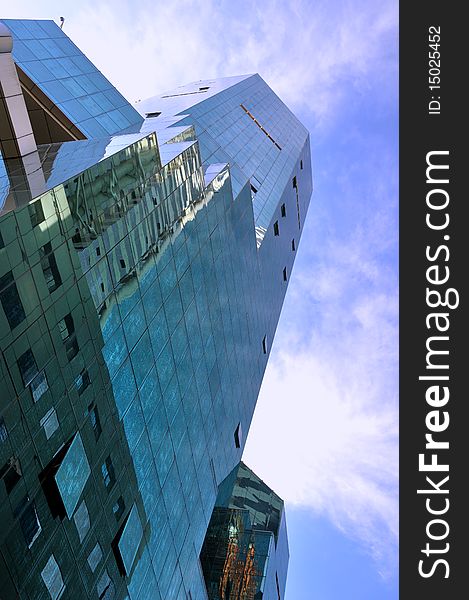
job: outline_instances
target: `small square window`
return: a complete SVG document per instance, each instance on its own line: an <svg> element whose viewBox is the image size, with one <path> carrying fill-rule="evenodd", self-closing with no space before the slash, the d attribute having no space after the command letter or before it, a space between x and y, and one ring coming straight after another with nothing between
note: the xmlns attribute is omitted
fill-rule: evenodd
<svg viewBox="0 0 469 600"><path fill-rule="evenodd" d="M69 312L59 323L59 328L63 342L65 347L68 360L71 361L77 354L79 350L78 344L75 331L74 322L71 314Z"/></svg>
<svg viewBox="0 0 469 600"><path fill-rule="evenodd" d="M48 384L45 372L41 371L30 384L30 388L34 402L37 402L48 389Z"/></svg>
<svg viewBox="0 0 469 600"><path fill-rule="evenodd" d="M112 600L115 595L115 587L106 569L97 584L97 590L98 596L100 600Z"/></svg>
<svg viewBox="0 0 469 600"><path fill-rule="evenodd" d="M52 244L49 242L40 249L40 259L41 265L48 289L50 293L56 290L62 283L61 277L57 265L54 253L52 251Z"/></svg>
<svg viewBox="0 0 469 600"><path fill-rule="evenodd" d="M119 521L123 514L125 510L125 503L121 495L119 497L116 502L113 506L113 512L115 517L117 521Z"/></svg>
<svg viewBox="0 0 469 600"><path fill-rule="evenodd" d="M291 246L293 253L296 250L295 239L292 239Z"/></svg>
<svg viewBox="0 0 469 600"><path fill-rule="evenodd" d="M31 223L33 228L45 220L41 199L28 206L29 216L30 214Z"/></svg>
<svg viewBox="0 0 469 600"><path fill-rule="evenodd" d="M56 412L54 408L51 408L41 420L40 424L44 429L46 435L46 439L49 440L55 432L58 429L59 425Z"/></svg>
<svg viewBox="0 0 469 600"><path fill-rule="evenodd" d="M95 404L91 404L88 409L89 413L90 422L93 429L96 441L98 441L102 431L98 410Z"/></svg>
<svg viewBox="0 0 469 600"><path fill-rule="evenodd" d="M102 465L101 470L102 468L102 474L104 483L107 490L110 491L115 483L115 474L113 465L110 456L108 456L105 461Z"/></svg>
<svg viewBox="0 0 469 600"><path fill-rule="evenodd" d="M126 264L124 259L120 259L120 266L123 270L124 269L126 268Z"/></svg>
<svg viewBox="0 0 469 600"><path fill-rule="evenodd" d="M30 348L18 358L17 363L23 382L26 387L31 383L38 373L37 365L33 354Z"/></svg>
<svg viewBox="0 0 469 600"><path fill-rule="evenodd" d="M75 380L75 385L77 389L79 395L82 395L87 388L90 384L90 379L88 371L84 368Z"/></svg>
<svg viewBox="0 0 469 600"><path fill-rule="evenodd" d="M98 565L103 557L103 554L100 546L98 542L89 555L87 559L87 561L92 572L94 573Z"/></svg>
<svg viewBox="0 0 469 600"><path fill-rule="evenodd" d="M52 600L58 600L62 595L65 589L65 586L63 581L61 572L54 556L55 555L51 555L43 570L41 572L41 576L48 590Z"/></svg>
<svg viewBox="0 0 469 600"><path fill-rule="evenodd" d="M15 328L26 318L24 310L12 272L11 271L0 277L0 301L9 325L12 330Z"/></svg>
<svg viewBox="0 0 469 600"><path fill-rule="evenodd" d="M283 270L283 280L286 281L287 281L287 270L286 266Z"/></svg>
<svg viewBox="0 0 469 600"><path fill-rule="evenodd" d="M37 366L34 356L30 348L18 358L17 363L23 382L25 387L29 387L34 401L37 402L48 389L48 383L44 371L39 372Z"/></svg>
<svg viewBox="0 0 469 600"><path fill-rule="evenodd" d="M265 335L262 341L263 354L267 354L267 342L266 337Z"/></svg>
<svg viewBox="0 0 469 600"><path fill-rule="evenodd" d="M281 215L282 217L286 217L286 206L284 202L281 206Z"/></svg>
<svg viewBox="0 0 469 600"><path fill-rule="evenodd" d="M21 479L22 473L19 459L13 456L8 459L8 460L0 469L0 479L3 479L5 487L7 494L10 494L20 479Z"/></svg>
<svg viewBox="0 0 469 600"><path fill-rule="evenodd" d="M85 501L83 500L76 510L73 518L76 526L80 541L80 543L82 542L90 528L90 522L89 513Z"/></svg>
<svg viewBox="0 0 469 600"><path fill-rule="evenodd" d="M274 234L275 236L279 236L279 228L278 221L276 221L273 226Z"/></svg>
<svg viewBox="0 0 469 600"><path fill-rule="evenodd" d="M14 511L14 517L19 519L20 526L28 548L31 548L34 542L38 537L42 530L38 517L35 502L30 500L27 495L19 504Z"/></svg>

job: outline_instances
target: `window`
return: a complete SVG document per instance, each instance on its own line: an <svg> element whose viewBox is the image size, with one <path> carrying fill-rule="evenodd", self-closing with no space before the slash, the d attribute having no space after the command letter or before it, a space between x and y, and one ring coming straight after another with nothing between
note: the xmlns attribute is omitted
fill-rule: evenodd
<svg viewBox="0 0 469 600"><path fill-rule="evenodd" d="M126 264L124 259L120 259L120 266L123 270L124 269L126 268Z"/></svg>
<svg viewBox="0 0 469 600"><path fill-rule="evenodd" d="M125 504L123 499L121 495L113 506L113 512L115 516L117 521L119 521L123 514L125 509Z"/></svg>
<svg viewBox="0 0 469 600"><path fill-rule="evenodd" d="M276 221L273 226L274 234L275 236L279 236L279 228L278 221Z"/></svg>
<svg viewBox="0 0 469 600"><path fill-rule="evenodd" d="M152 112L146 113L146 118L155 118L161 115L161 111L154 111L156 112Z"/></svg>
<svg viewBox="0 0 469 600"><path fill-rule="evenodd" d="M78 534L79 535L80 543L82 542L90 528L90 522L88 510L85 501L83 500L76 510L73 517Z"/></svg>
<svg viewBox="0 0 469 600"><path fill-rule="evenodd" d="M30 348L18 358L17 363L25 387L27 387L36 376L38 373L37 365L33 354Z"/></svg>
<svg viewBox="0 0 469 600"><path fill-rule="evenodd" d="M30 214L31 223L33 228L44 221L45 219L43 211L42 204L41 200L39 200L28 206L29 216Z"/></svg>
<svg viewBox="0 0 469 600"><path fill-rule="evenodd" d="M97 246L96 249L96 255L99 256L101 255L101 251L99 246Z"/></svg>
<svg viewBox="0 0 469 600"><path fill-rule="evenodd" d="M96 442L98 440L102 431L98 410L95 404L91 404L89 407L89 416L91 425L93 429Z"/></svg>
<svg viewBox="0 0 469 600"><path fill-rule="evenodd" d="M303 162L304 161L300 160L300 169L303 170Z"/></svg>
<svg viewBox="0 0 469 600"><path fill-rule="evenodd" d="M49 440L52 436L54 432L58 429L59 425L56 412L54 408L51 408L41 420L40 424L44 429L46 435L46 439Z"/></svg>
<svg viewBox="0 0 469 600"><path fill-rule="evenodd" d="M0 249L4 248L5 246L2 234L0 231Z"/></svg>
<svg viewBox="0 0 469 600"><path fill-rule="evenodd" d="M0 469L0 479L3 479L5 486L7 494L10 494L20 479L22 475L20 463L16 457L12 456L8 460Z"/></svg>
<svg viewBox="0 0 469 600"><path fill-rule="evenodd" d="M105 486L108 491L112 488L115 483L115 474L113 465L110 456L108 456L105 461L102 465L101 470L102 468L102 473L103 479Z"/></svg>
<svg viewBox="0 0 469 600"><path fill-rule="evenodd" d="M59 328L61 335L66 351L67 356L69 361L73 359L77 354L79 350L78 343L76 337L73 318L69 312L59 323Z"/></svg>
<svg viewBox="0 0 469 600"><path fill-rule="evenodd" d="M297 180L296 176L294 176L292 182L293 188L297 189Z"/></svg>
<svg viewBox="0 0 469 600"><path fill-rule="evenodd" d="M30 348L18 358L17 363L23 382L25 387L29 387L34 401L37 402L48 389L48 383L44 371L39 372L37 366L34 356Z"/></svg>
<svg viewBox="0 0 469 600"><path fill-rule="evenodd" d="M209 88L209 86L201 86L203 87L199 87L199 91L207 91Z"/></svg>
<svg viewBox="0 0 469 600"><path fill-rule="evenodd" d="M0 443L2 443L6 441L8 437L8 433L5 422L3 417L0 417Z"/></svg>
<svg viewBox="0 0 469 600"><path fill-rule="evenodd" d="M242 435L241 423L238 423L238 424L235 430L234 435L235 446L236 448L240 448L241 447Z"/></svg>
<svg viewBox="0 0 469 600"><path fill-rule="evenodd" d="M49 242L40 249L40 259L41 265L48 289L50 293L56 290L62 283L61 277L57 265L54 253L52 251L52 244Z"/></svg>
<svg viewBox="0 0 469 600"><path fill-rule="evenodd" d="M14 511L14 517L19 519L20 526L28 548L31 548L34 542L38 537L42 530L38 517L35 502L30 500L26 495Z"/></svg>
<svg viewBox="0 0 469 600"><path fill-rule="evenodd" d="M26 318L23 306L19 296L16 284L11 271L0 277L0 302L1 304L10 327L12 330L16 327Z"/></svg>
<svg viewBox="0 0 469 600"><path fill-rule="evenodd" d="M44 371L41 371L31 383L30 388L34 402L37 402L48 389L48 384L46 376Z"/></svg>
<svg viewBox="0 0 469 600"><path fill-rule="evenodd" d="M250 184L252 185L250 185L252 194L256 194L258 190L256 189L254 185Z"/></svg>
<svg viewBox="0 0 469 600"><path fill-rule="evenodd" d="M265 335L262 341L263 353L266 354L267 354L267 342L266 337Z"/></svg>
<svg viewBox="0 0 469 600"><path fill-rule="evenodd" d="M287 270L286 266L283 270L283 280L286 281L287 281Z"/></svg>
<svg viewBox="0 0 469 600"><path fill-rule="evenodd" d="M284 202L281 206L281 215L282 217L286 217L286 207Z"/></svg>
<svg viewBox="0 0 469 600"><path fill-rule="evenodd" d="M84 368L75 380L75 385L78 391L79 396L80 394L81 396L90 384L90 379L88 371Z"/></svg>
<svg viewBox="0 0 469 600"><path fill-rule="evenodd" d="M295 239L292 239L291 246L293 253L296 250Z"/></svg>
<svg viewBox="0 0 469 600"><path fill-rule="evenodd" d="M87 559L87 561L89 565L92 572L94 573L97 567L103 556L101 548L99 544L100 543L97 543L89 555Z"/></svg>
<svg viewBox="0 0 469 600"><path fill-rule="evenodd" d="M98 596L100 600L111 600L115 595L115 587L106 569L97 584L97 590Z"/></svg>
<svg viewBox="0 0 469 600"><path fill-rule="evenodd" d="M41 576L47 588L52 599L57 600L62 596L65 587L59 567L53 554L52 554L49 559L44 568L41 572Z"/></svg>

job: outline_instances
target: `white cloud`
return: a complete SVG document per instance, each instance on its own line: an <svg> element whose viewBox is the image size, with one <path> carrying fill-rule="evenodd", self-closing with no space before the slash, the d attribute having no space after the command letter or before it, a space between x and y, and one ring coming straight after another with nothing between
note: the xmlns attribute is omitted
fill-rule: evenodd
<svg viewBox="0 0 469 600"><path fill-rule="evenodd" d="M320 1L311 6L309 0L293 0L287 3L276 0L266 0L259 4L247 0L235 4L230 2L178 0L155 3L148 0L132 3L121 0L77 3L53 0L43 3L40 11L32 0L19 0L12 9L5 8L4 17L55 18L65 14L64 30L132 103L193 80L255 72L259 72L282 98L294 108L311 111L316 123L332 119L340 103L350 101L346 86L338 85L338 81L362 89L365 94L377 76L383 86L391 84L396 68L389 56L389 43L396 34L397 11L392 2L338 1L334 3Z"/></svg>
<svg viewBox="0 0 469 600"><path fill-rule="evenodd" d="M360 541L377 562L378 568L384 577L395 573L397 561L398 526L398 456L397 357L398 324L397 288L384 282L389 273L379 267L378 250L395 241L395 230L388 231L386 239L363 236L361 228L357 226L337 249L337 238L331 238L318 259L293 275L285 307L287 320L280 324L243 458L289 503L308 507L314 512L327 516L340 530ZM371 218L378 226L379 219Z"/></svg>

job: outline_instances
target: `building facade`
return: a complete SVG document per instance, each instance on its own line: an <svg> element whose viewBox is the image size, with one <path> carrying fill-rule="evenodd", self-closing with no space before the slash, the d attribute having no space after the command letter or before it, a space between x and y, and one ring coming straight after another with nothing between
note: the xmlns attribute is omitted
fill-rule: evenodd
<svg viewBox="0 0 469 600"><path fill-rule="evenodd" d="M241 461L220 485L215 505L204 542L200 558L209 600L257 600L267 598L277 599L284 598L289 553L283 501L251 470Z"/></svg>
<svg viewBox="0 0 469 600"><path fill-rule="evenodd" d="M0 426L0 598L54 598L206 599L207 591L200 555L222 482L237 472L296 252L312 189L308 132L258 75L195 82L132 107L52 21L0 21ZM275 570L280 583L263 598L283 598L286 563ZM245 512L241 518L246 531L257 523ZM267 531L263 537L276 546L275 532Z"/></svg>

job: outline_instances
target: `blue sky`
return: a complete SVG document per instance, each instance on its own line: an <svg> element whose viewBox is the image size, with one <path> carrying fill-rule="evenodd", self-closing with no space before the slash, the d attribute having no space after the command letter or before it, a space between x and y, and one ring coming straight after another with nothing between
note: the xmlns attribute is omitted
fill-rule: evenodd
<svg viewBox="0 0 469 600"><path fill-rule="evenodd" d="M245 461L286 500L291 558L286 600L389 600L397 598L398 506L398 283L397 260L398 228L397 206L398 164L398 13L397 1L293 0L278 1L176 0L165 2L118 0L112 1L17 0L12 8L3 8L2 17L65 19L64 30L132 103L189 81L258 71L310 130L313 160L314 192L267 371L245 453Z"/></svg>

